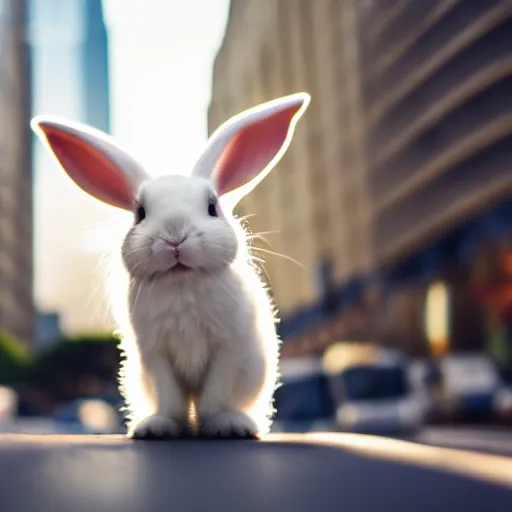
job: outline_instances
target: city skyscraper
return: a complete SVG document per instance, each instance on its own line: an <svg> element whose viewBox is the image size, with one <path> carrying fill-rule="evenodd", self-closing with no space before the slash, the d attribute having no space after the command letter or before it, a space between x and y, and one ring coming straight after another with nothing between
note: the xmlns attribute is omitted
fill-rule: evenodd
<svg viewBox="0 0 512 512"><path fill-rule="evenodd" d="M87 123L106 132L110 131L109 71L108 48L108 35L103 13L102 0L88 0L84 7L84 20L85 28L82 48L83 54L84 78L85 112L85 119Z"/></svg>
<svg viewBox="0 0 512 512"><path fill-rule="evenodd" d="M30 56L27 41L27 3L22 0L1 0L0 5L0 328L9 332L31 347L34 343L35 323L35 313L33 301L32 214L32 162L31 139L29 124L30 114Z"/></svg>
<svg viewBox="0 0 512 512"><path fill-rule="evenodd" d="M56 115L71 117L76 120L88 123L104 131L110 131L109 91L108 36L103 14L102 0L56 0L49 2L45 0L30 0L30 38L33 57L34 76L33 91L33 112L50 111Z"/></svg>
<svg viewBox="0 0 512 512"><path fill-rule="evenodd" d="M37 279L36 294L37 304L43 312L62 312L62 325L65 331L90 331L107 329L111 327L101 294L103 275L97 271L99 256L92 256L82 250L83 239L87 231L103 220L102 208L78 189L57 166L44 147L34 137L34 176L36 183L35 212L36 238L36 269ZM33 66L33 114L51 114L86 123L108 132L110 128L108 38L101 0L30 0L30 38ZM81 209L89 211L87 220L80 216L66 237L57 237L54 226ZM69 314L84 307L90 309L90 315L80 323L72 323ZM51 296L45 294L44 290L52 290ZM41 221L44 212L45 223ZM45 267L45 273L38 271Z"/></svg>

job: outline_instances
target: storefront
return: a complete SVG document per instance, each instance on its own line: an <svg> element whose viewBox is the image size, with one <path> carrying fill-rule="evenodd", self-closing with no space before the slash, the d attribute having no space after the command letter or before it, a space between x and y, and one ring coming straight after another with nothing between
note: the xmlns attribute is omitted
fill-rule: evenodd
<svg viewBox="0 0 512 512"><path fill-rule="evenodd" d="M449 352L468 351L479 351L489 354L502 369L512 368L512 203L508 202L497 206L461 226L400 264L382 273L384 294L379 314L380 336L385 344L403 350L413 356L439 357Z"/></svg>
<svg viewBox="0 0 512 512"><path fill-rule="evenodd" d="M474 298L483 312L485 323L486 349L497 363L505 369L512 368L512 229L507 233L498 239L490 241L480 247L471 270L471 285Z"/></svg>

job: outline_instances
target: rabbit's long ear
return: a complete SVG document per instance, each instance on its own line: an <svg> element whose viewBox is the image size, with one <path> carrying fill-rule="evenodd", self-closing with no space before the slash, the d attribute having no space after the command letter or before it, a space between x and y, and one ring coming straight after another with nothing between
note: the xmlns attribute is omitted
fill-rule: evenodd
<svg viewBox="0 0 512 512"><path fill-rule="evenodd" d="M31 120L31 127L47 147L60 166L79 187L90 195L103 202L122 209L131 209L134 195L142 182L149 178L139 163L118 146L110 136L103 132L84 124L72 122L54 116L37 116Z"/></svg>
<svg viewBox="0 0 512 512"><path fill-rule="evenodd" d="M253 189L272 169L282 157L290 144L296 124L310 103L310 95L303 92L279 98L259 105L234 116L219 127L211 137L204 152L193 169L193 175L211 178L220 196L231 192L235 194L234 204Z"/></svg>

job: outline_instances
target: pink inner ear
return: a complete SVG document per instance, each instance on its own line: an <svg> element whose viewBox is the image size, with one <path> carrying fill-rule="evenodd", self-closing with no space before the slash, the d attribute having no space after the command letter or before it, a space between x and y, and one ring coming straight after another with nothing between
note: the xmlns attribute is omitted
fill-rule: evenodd
<svg viewBox="0 0 512 512"><path fill-rule="evenodd" d="M131 185L118 167L97 149L74 136L49 127L40 127L44 132L50 147L64 169L77 185L89 194L110 205L125 209L131 209L133 197L133 193Z"/></svg>
<svg viewBox="0 0 512 512"><path fill-rule="evenodd" d="M238 132L227 145L218 160L214 172L215 180L218 193L221 195L236 189L246 184L259 174L267 166L280 150L287 137L291 121L303 104L299 104L278 112L267 118L249 125Z"/></svg>

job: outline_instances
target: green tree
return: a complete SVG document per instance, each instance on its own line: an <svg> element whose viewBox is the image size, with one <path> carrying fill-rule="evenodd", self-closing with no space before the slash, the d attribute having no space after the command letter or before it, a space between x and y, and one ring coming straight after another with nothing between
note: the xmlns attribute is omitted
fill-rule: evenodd
<svg viewBox="0 0 512 512"><path fill-rule="evenodd" d="M64 338L54 345L39 353L36 362L31 381L37 386L45 389L58 400L66 400L97 393L101 394L117 388L117 371L120 361L120 353L117 346L118 340L112 336L94 335L71 337Z"/></svg>
<svg viewBox="0 0 512 512"><path fill-rule="evenodd" d="M27 348L18 340L6 331L0 330L0 384L8 385L12 386L20 384L27 380L32 369L33 359Z"/></svg>

